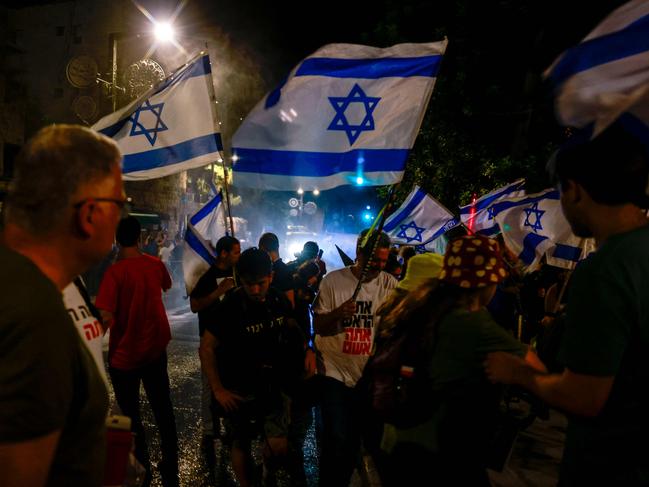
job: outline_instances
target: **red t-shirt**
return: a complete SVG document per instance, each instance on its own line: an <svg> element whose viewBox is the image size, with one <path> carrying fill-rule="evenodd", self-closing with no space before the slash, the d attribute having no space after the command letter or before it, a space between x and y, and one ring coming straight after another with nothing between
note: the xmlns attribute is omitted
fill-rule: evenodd
<svg viewBox="0 0 649 487"><path fill-rule="evenodd" d="M114 322L110 329L109 354L109 365L115 368L128 370L146 365L159 357L164 352L171 337L169 324L162 299L162 291L171 288L171 279L165 265L157 258L144 254L137 257L120 260L108 268L103 277L96 300L96 307L114 313Z"/></svg>

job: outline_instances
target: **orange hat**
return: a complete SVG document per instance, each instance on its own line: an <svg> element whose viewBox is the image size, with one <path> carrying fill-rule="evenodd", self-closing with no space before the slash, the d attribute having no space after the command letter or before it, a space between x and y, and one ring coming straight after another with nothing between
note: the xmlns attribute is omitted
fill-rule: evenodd
<svg viewBox="0 0 649 487"><path fill-rule="evenodd" d="M443 268L440 274L440 280L467 289L486 287L491 284L497 284L507 277L507 272L500 251L499 244L494 240L481 235L466 235L451 241L445 254Z"/></svg>

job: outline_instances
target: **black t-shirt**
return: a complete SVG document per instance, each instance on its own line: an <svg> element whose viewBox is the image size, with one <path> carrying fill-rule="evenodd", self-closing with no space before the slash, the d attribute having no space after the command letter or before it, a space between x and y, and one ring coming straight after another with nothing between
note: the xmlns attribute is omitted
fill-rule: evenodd
<svg viewBox="0 0 649 487"><path fill-rule="evenodd" d="M212 266L201 277L191 293L191 298L201 298L206 296L214 291L222 280L228 277L233 277L233 273L232 268L224 270L220 269L216 266ZM199 328L199 334L202 335L205 329L210 316L215 317L214 308L220 303L220 299L209 305L209 306L198 312Z"/></svg>
<svg viewBox="0 0 649 487"><path fill-rule="evenodd" d="M304 338L293 318L289 301L284 295L271 287L264 302L256 302L249 299L242 288L237 288L226 296L217 308L218 320L211 320L205 328L218 339L217 360L221 380L224 386L243 395L251 395L259 398L271 391L290 388L293 382L300 378L303 370Z"/></svg>
<svg viewBox="0 0 649 487"><path fill-rule="evenodd" d="M292 290L294 286L293 281L293 274L290 269L288 265L281 260L283 259L277 259L273 264L273 277L271 285L274 288L283 293Z"/></svg>

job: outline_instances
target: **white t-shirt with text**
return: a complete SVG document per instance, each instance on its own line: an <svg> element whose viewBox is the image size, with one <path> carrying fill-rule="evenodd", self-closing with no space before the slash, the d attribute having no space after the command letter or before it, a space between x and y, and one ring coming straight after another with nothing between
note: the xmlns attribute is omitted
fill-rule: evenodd
<svg viewBox="0 0 649 487"><path fill-rule="evenodd" d="M63 291L63 300L66 308L82 340L87 347L95 361L98 371L106 383L108 383L103 359L102 348L102 327L98 320L90 311L87 306L85 301L74 282L71 282Z"/></svg>
<svg viewBox="0 0 649 487"><path fill-rule="evenodd" d="M315 335L319 361L319 373L339 380L349 387L353 387L359 380L370 353L376 328L376 311L389 295L397 283L397 279L382 271L375 279L362 285L356 300L356 311L353 317L343 323L344 331L332 336ZM314 314L327 314L340 306L351 298L358 282L349 267L329 272L323 279L313 307Z"/></svg>

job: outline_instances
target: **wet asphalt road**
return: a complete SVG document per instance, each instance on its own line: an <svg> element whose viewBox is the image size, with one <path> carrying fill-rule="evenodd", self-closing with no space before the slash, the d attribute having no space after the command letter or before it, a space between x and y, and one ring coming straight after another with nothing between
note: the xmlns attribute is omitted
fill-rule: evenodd
<svg viewBox="0 0 649 487"><path fill-rule="evenodd" d="M179 441L180 486L195 487L215 485L208 481L207 472L201 453L200 380L200 364L198 356L199 339L196 315L189 310L188 303L176 294L166 301L172 333L172 340L168 348L168 368ZM489 472L492 483L495 487L552 486L556 485L565 429L565 417L559 413L551 412L550 419L545 421L536 420L533 425L521 433L517 439L507 467L503 472ZM159 458L159 441L152 414L142 390L142 413L154 469L153 486L162 485L154 467ZM314 425L307 434L304 451L307 482L309 487L317 486L317 453ZM223 476L217 485L236 485L231 478L232 472L228 465L223 471ZM352 487L361 487L361 483L357 473L352 480ZM373 477L371 485L379 485Z"/></svg>

